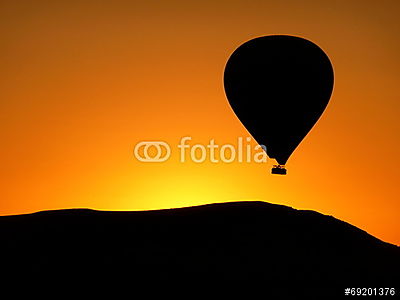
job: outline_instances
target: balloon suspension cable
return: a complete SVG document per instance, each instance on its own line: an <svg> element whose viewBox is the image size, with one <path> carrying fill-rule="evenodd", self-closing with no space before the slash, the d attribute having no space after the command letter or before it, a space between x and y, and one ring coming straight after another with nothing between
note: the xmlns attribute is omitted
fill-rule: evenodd
<svg viewBox="0 0 400 300"><path fill-rule="evenodd" d="M273 165L273 167L271 171L272 174L285 175L287 174L287 169L286 171L285 165L277 164L279 165Z"/></svg>

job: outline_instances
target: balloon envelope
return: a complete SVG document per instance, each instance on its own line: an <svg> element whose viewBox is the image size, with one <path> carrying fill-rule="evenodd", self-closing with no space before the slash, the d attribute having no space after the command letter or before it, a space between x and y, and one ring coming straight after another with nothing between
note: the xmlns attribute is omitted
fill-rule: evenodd
<svg viewBox="0 0 400 300"><path fill-rule="evenodd" d="M266 146L268 156L275 159L281 165L285 164L290 156L317 121L328 104L333 87L334 74L332 66L328 57L317 45L305 39L297 37L284 35L272 35L258 38L248 41L235 50L227 62L224 73L224 85L227 98L236 115L258 143Z"/></svg>

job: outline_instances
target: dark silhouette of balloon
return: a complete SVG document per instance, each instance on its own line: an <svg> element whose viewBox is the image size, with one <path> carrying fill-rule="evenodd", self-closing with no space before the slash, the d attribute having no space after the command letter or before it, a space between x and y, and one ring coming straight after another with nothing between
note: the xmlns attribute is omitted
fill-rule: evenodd
<svg viewBox="0 0 400 300"><path fill-rule="evenodd" d="M224 75L225 92L231 106L239 119L252 135L258 143L266 146L268 156L275 159L279 164L272 169L273 174L286 174L285 164L292 153L315 124L328 104L332 92L334 79L333 68L327 55L315 44L305 39L297 37L284 35L272 35L253 39L245 43L235 50L226 64Z"/></svg>

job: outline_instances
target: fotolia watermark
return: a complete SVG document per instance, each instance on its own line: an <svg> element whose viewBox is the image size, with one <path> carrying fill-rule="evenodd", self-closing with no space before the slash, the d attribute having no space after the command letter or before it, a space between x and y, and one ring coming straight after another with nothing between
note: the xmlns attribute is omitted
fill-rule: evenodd
<svg viewBox="0 0 400 300"><path fill-rule="evenodd" d="M177 145L177 149L179 152L179 161L183 163L189 160L196 163L201 163L208 160L212 163L217 163L221 162L226 163L231 163L235 161L240 162L247 162L266 163L267 161L266 147L263 145L256 145L252 147L250 144L251 138L247 137L244 139L238 136L237 145L229 144L218 145L213 138L205 145L200 143L190 144L192 137L186 136L181 138ZM137 143L133 151L136 159L142 162L163 162L169 159L172 153L171 146L167 143L163 141L142 141Z"/></svg>

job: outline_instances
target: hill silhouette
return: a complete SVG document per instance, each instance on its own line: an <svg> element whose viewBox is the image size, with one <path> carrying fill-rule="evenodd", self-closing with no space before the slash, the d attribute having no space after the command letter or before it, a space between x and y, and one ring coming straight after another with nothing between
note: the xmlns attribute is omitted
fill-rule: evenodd
<svg viewBox="0 0 400 300"><path fill-rule="evenodd" d="M219 282L230 282L234 284L260 284L271 291L278 286L285 286L284 294L298 294L316 287L324 287L341 296L345 287L395 287L400 281L400 247L383 242L350 224L313 211L297 210L284 206L255 201L248 201L205 205L185 208L134 212L115 212L78 209L47 211L30 214L0 217L2 271L9 279L22 280L62 281L66 279L81 279L99 284L112 280L124 280L132 286L166 281L178 283L188 282L199 283L204 287Z"/></svg>

